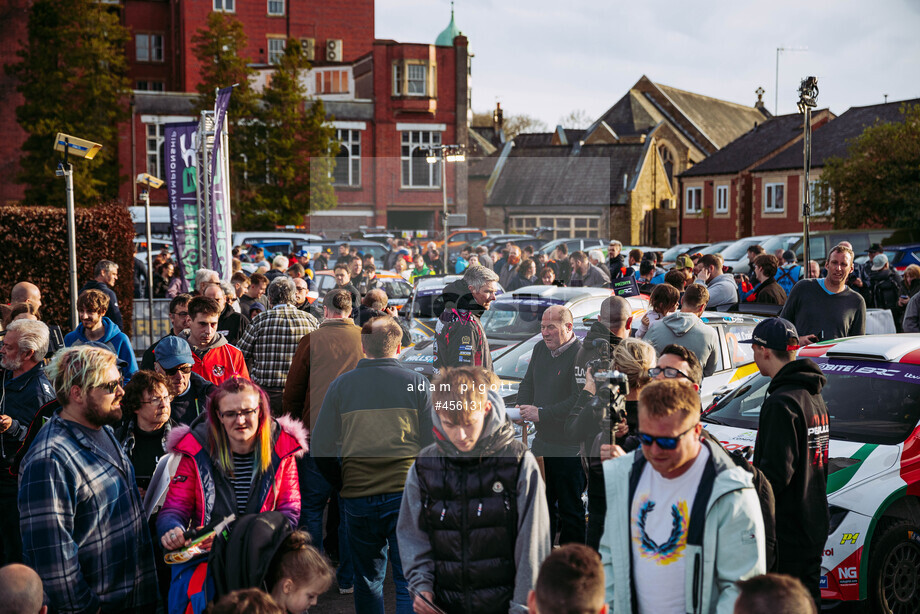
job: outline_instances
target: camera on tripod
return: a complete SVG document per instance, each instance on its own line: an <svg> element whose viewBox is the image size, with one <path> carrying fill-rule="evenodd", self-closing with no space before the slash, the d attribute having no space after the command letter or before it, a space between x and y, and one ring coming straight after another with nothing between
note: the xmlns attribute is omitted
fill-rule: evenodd
<svg viewBox="0 0 920 614"><path fill-rule="evenodd" d="M587 363L586 368L586 374L590 373L594 380L596 391L595 395L588 403L585 409L594 412L600 419L601 429L607 444L613 444L615 440L614 431L617 424L626 419L626 397L629 392L628 380L626 375L614 369L610 355L610 343L604 339L594 339L593 344L594 349L599 351L602 356Z"/></svg>

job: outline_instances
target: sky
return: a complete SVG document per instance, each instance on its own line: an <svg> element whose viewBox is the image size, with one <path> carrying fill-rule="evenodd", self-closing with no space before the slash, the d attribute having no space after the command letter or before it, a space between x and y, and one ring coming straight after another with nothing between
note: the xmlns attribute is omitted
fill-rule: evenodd
<svg viewBox="0 0 920 614"><path fill-rule="evenodd" d="M562 0L455 0L455 22L471 43L473 111L490 112L499 101L506 115L527 114L542 120L551 128L572 111L583 109L593 121L619 100L644 73L654 82L746 105L754 105L757 87L763 87L766 107L774 113L777 48L783 47L779 61L779 114L795 113L799 83L806 75L818 76L818 106L840 114L850 107L884 103L920 97L920 0L832 0L751 2L743 0ZM450 21L450 0L375 0L376 38L432 43Z"/></svg>

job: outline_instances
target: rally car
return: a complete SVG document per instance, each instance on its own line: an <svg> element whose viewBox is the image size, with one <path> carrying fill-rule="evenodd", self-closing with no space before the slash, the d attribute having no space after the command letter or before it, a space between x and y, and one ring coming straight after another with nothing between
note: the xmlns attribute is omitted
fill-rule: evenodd
<svg viewBox="0 0 920 614"><path fill-rule="evenodd" d="M715 312L704 312L701 319L716 330L719 346L716 370L712 375L704 379L701 391L703 406L708 406L715 398L724 395L737 386L738 382L757 371L750 345L738 343L750 338L753 329L763 317L747 314L727 314ZM513 404L516 400L517 389L526 372L534 346L543 338L538 334L493 357L493 369L502 381L506 404ZM647 301L639 297L629 297L633 310L634 321L642 316L647 308ZM588 329L576 319L575 333L583 339Z"/></svg>
<svg viewBox="0 0 920 614"><path fill-rule="evenodd" d="M862 336L825 342L801 348L797 357L814 359L828 379L822 391L830 419L829 477L827 487L831 523L822 560L821 593L825 602L868 601L868 612L887 614L920 613L920 334ZM758 374L742 382L740 386L704 413L705 427L730 450L754 446L760 410L770 380Z"/></svg>

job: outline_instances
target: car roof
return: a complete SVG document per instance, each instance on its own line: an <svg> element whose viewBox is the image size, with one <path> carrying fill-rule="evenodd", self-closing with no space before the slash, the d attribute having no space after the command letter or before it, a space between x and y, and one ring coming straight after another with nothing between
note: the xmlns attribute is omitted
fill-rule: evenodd
<svg viewBox="0 0 920 614"><path fill-rule="evenodd" d="M798 356L811 358L824 356L831 357L881 361L896 363L913 364L920 364L920 334L916 333L900 334L867 335L823 342L807 346L800 350Z"/></svg>
<svg viewBox="0 0 920 614"><path fill-rule="evenodd" d="M595 296L610 296L610 288L576 287L565 287L538 285L533 285L520 288L510 293L507 293L495 300L509 301L515 298L531 297L537 297L547 299L551 299L563 302L567 302Z"/></svg>

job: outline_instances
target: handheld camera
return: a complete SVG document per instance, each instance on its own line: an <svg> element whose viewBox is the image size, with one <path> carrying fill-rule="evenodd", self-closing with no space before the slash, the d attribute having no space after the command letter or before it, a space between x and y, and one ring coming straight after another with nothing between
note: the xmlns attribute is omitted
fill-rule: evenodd
<svg viewBox="0 0 920 614"><path fill-rule="evenodd" d="M587 404L586 409L593 411L599 418L604 439L607 444L613 444L615 440L614 430L617 424L626 419L626 410L625 401L629 391L628 380L625 374L613 369L610 353L610 343L604 339L595 339L592 346L601 353L601 357L587 363L586 370L591 372L596 388L596 394Z"/></svg>

